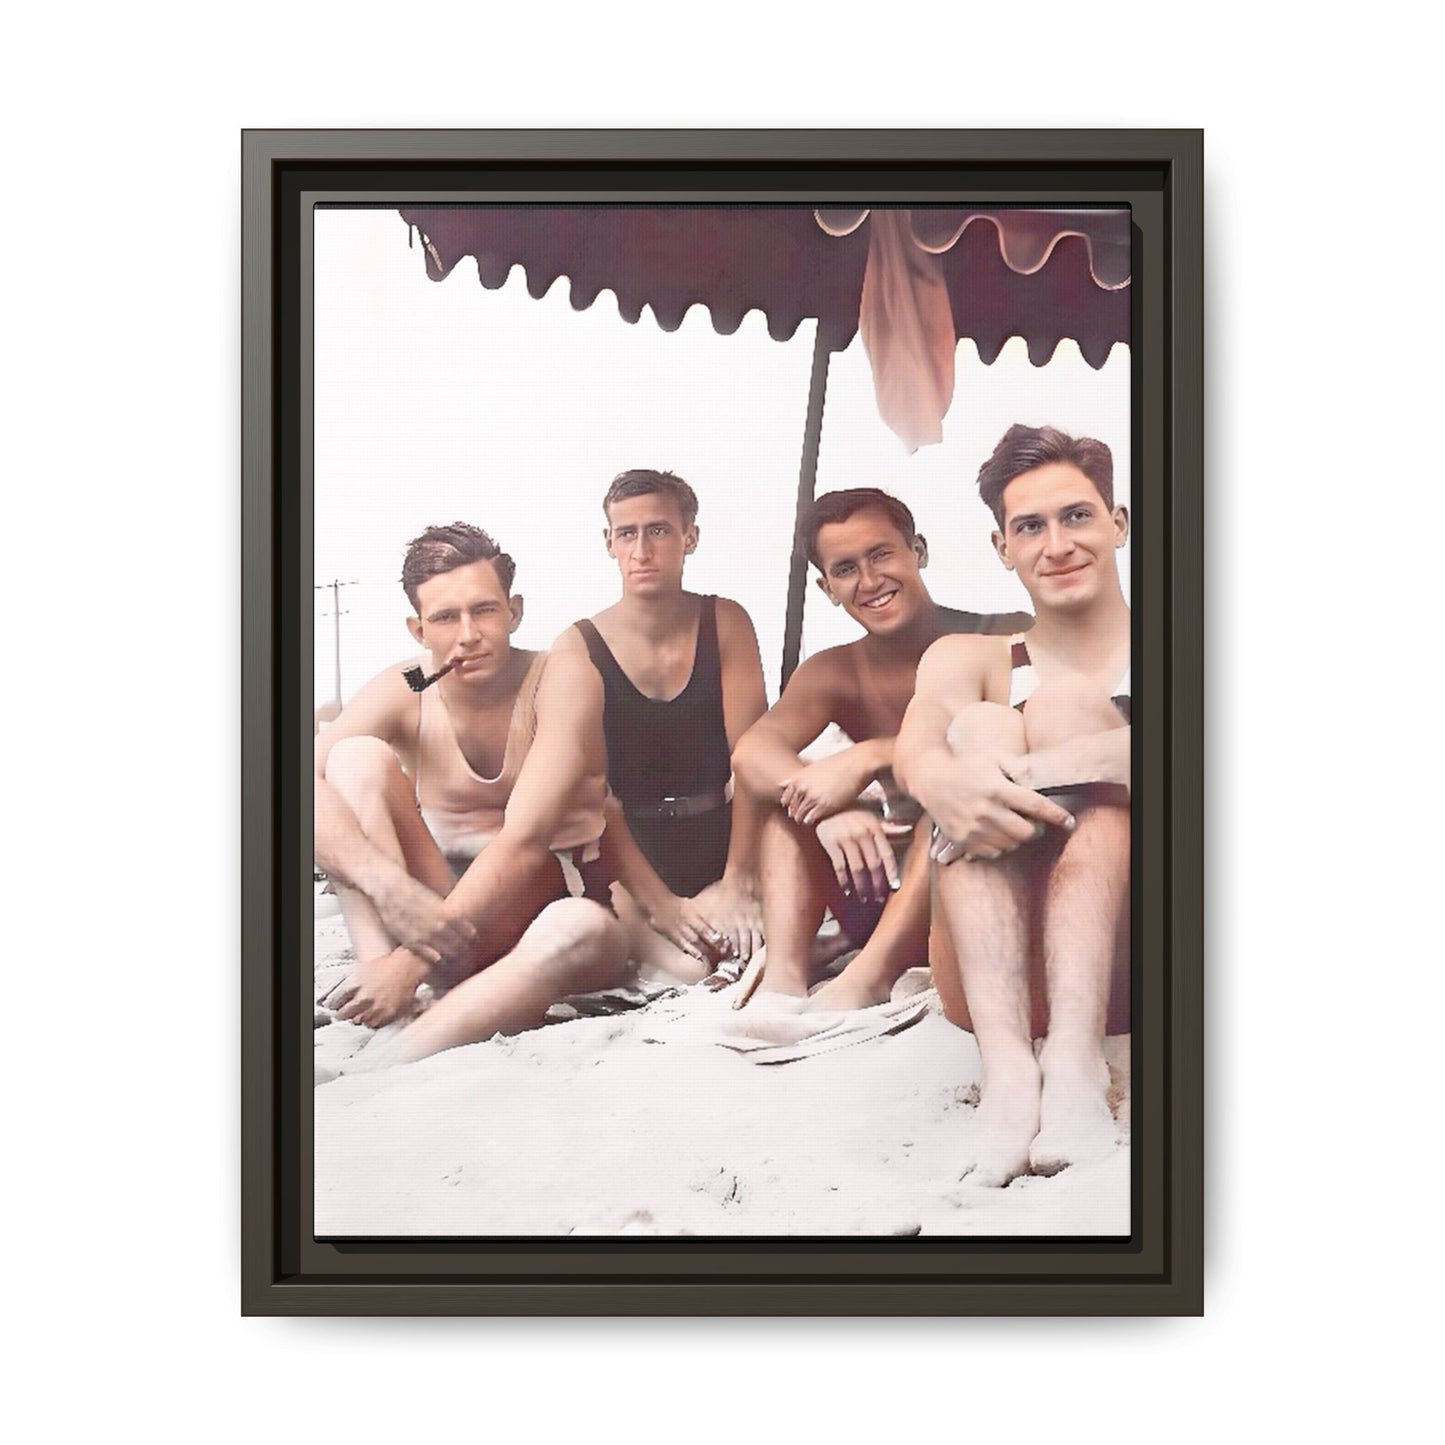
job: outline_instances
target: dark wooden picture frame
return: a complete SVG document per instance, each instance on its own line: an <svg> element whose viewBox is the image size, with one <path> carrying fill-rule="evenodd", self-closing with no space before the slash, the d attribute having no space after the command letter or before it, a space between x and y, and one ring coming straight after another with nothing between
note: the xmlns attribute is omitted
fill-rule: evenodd
<svg viewBox="0 0 1445 1445"><path fill-rule="evenodd" d="M1203 380L1202 133L1126 131L472 131L248 131L243 137L243 442L242 1311L248 1314L1060 1315L1201 1313L1203 1284ZM1019 203L1127 204L1133 210L1133 456L1135 536L1134 830L1133 1234L1128 1241L918 1239L431 1240L317 1241L310 1230L308 971L300 958L308 869L310 704L301 691L310 660L311 520L303 459L310 444L310 362L303 343L309 283L308 217L316 203L495 200L939 204L980 193Z"/></svg>

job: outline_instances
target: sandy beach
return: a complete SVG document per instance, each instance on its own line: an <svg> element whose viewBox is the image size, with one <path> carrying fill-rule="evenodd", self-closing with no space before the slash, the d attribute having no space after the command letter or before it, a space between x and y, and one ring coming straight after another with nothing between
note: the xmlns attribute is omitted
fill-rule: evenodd
<svg viewBox="0 0 1445 1445"><path fill-rule="evenodd" d="M979 1059L972 1037L942 1017L924 971L915 969L894 992L918 1019L899 1031L787 1063L765 1064L717 1041L738 1034L751 1011L733 1011L731 991L683 990L627 1014L572 1020L450 1051L415 1064L367 1072L364 1055L371 1031L339 1020L315 1028L315 1228L318 1236L813 1235L1120 1236L1129 1233L1129 1074L1127 1037L1108 1041L1118 1145L1111 1157L1049 1177L1022 1177L1000 1191L959 1179L976 1112ZM342 919L323 905L316 922L317 996L343 976L350 957Z"/></svg>

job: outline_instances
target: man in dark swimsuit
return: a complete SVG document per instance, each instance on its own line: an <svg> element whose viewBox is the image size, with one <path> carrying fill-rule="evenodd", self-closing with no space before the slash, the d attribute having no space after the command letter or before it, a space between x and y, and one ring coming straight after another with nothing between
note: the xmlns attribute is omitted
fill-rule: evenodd
<svg viewBox="0 0 1445 1445"><path fill-rule="evenodd" d="M1014 426L979 472L980 493L995 515L994 545L1006 568L1016 572L1034 604L1035 620L1023 649L1003 639L945 637L925 652L895 752L895 769L935 822L935 883L939 907L930 948L934 977L949 1019L975 1034L983 1066L982 1095L968 1161L975 1182L999 1186L1031 1168L1043 1174L1109 1154L1117 1145L1103 1050L1104 1033L1127 1030L1130 746L1129 703L1130 615L1118 574L1116 552L1128 538L1127 512L1114 504L1112 458L1104 444L1046 428Z"/></svg>
<svg viewBox="0 0 1445 1445"><path fill-rule="evenodd" d="M756 860L758 819L748 800L731 801L731 748L767 706L758 648L750 618L736 602L683 590L684 561L698 546L697 497L688 483L668 472L633 470L616 477L604 498L606 546L619 567L623 594L616 604L563 634L553 653L587 656L603 683L610 835L614 848L637 847L650 867L641 869L634 858L624 870L633 883L621 907L636 903L656 934L693 957L699 977L721 956L748 960L762 942ZM649 960L677 973L676 959Z"/></svg>

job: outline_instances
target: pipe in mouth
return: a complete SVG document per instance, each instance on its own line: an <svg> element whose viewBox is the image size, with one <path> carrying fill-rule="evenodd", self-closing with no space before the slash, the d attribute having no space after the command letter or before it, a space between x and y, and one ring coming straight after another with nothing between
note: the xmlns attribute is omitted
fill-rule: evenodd
<svg viewBox="0 0 1445 1445"><path fill-rule="evenodd" d="M420 664L404 669L403 676L409 687L414 693L421 693L445 676L457 666L459 659L448 663L433 675L427 676Z"/></svg>

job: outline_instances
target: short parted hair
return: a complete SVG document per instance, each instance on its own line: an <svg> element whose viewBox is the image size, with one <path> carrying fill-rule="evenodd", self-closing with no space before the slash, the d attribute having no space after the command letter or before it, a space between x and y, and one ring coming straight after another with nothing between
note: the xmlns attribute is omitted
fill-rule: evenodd
<svg viewBox="0 0 1445 1445"><path fill-rule="evenodd" d="M698 498L692 487L683 479L671 472L646 469L630 469L613 478L603 501L604 511L610 523L610 508L613 503L635 497L658 493L672 497L681 515L684 527L694 526L699 508Z"/></svg>
<svg viewBox="0 0 1445 1445"><path fill-rule="evenodd" d="M822 570L818 547L818 535L823 526L843 522L858 512L870 508L883 512L911 546L917 536L915 520L909 508L900 500L877 488L862 487L828 492L815 500L808 515L806 536L808 559Z"/></svg>
<svg viewBox="0 0 1445 1445"><path fill-rule="evenodd" d="M449 525L431 526L407 545L400 581L414 610L419 614L418 589L421 584L433 577L482 560L491 561L505 592L510 596L515 574L515 564L487 532L463 522L455 522Z"/></svg>
<svg viewBox="0 0 1445 1445"><path fill-rule="evenodd" d="M1032 427L1016 424L1011 426L980 470L978 480L980 497L992 512L1000 529L1004 527L1003 492L1010 481L1035 468L1053 463L1066 463L1074 466L1094 484L1106 506L1112 511L1114 505L1112 453L1106 444L1091 438L1074 438L1054 427Z"/></svg>

